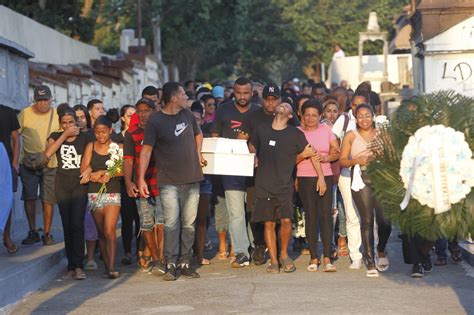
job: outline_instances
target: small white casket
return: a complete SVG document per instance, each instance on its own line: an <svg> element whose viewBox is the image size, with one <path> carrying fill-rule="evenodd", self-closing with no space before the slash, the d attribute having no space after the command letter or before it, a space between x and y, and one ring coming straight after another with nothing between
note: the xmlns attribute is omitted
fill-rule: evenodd
<svg viewBox="0 0 474 315"><path fill-rule="evenodd" d="M254 158L255 154L249 152L246 140L219 138L203 138L202 154L207 163L207 164L203 169L203 174L222 175L247 176L253 176L254 166Z"/></svg>

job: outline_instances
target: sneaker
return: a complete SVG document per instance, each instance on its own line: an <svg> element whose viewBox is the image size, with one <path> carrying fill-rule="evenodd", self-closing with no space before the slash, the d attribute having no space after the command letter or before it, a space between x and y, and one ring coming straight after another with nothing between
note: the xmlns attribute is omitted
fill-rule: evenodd
<svg viewBox="0 0 474 315"><path fill-rule="evenodd" d="M427 263L422 263L422 265L424 272L429 273L432 271L433 267L432 263L430 262L425 262Z"/></svg>
<svg viewBox="0 0 474 315"><path fill-rule="evenodd" d="M440 257L438 256L434 263L435 266L445 266L447 263L447 259L443 257Z"/></svg>
<svg viewBox="0 0 474 315"><path fill-rule="evenodd" d="M98 269L98 267L97 263L93 260L88 260L85 265L84 268L85 271L94 271Z"/></svg>
<svg viewBox="0 0 474 315"><path fill-rule="evenodd" d="M30 231L29 230L28 235L24 240L22 240L21 244L24 245L31 245L40 242L41 240L38 232L34 231Z"/></svg>
<svg viewBox="0 0 474 315"><path fill-rule="evenodd" d="M168 264L167 267L167 271L163 276L163 280L166 281L175 281L177 278L176 272L176 268L175 264Z"/></svg>
<svg viewBox="0 0 474 315"><path fill-rule="evenodd" d="M180 268L180 274L188 278L200 278L200 275L188 264L182 264Z"/></svg>
<svg viewBox="0 0 474 315"><path fill-rule="evenodd" d="M411 277L416 278L422 278L424 276L424 272L422 264L414 264L412 268Z"/></svg>
<svg viewBox="0 0 474 315"><path fill-rule="evenodd" d="M252 253L252 257L251 257L254 264L258 266L261 265L263 265L265 262L265 257L266 247L261 245L257 246L256 246Z"/></svg>
<svg viewBox="0 0 474 315"><path fill-rule="evenodd" d="M49 233L45 233L41 238L44 246L48 246L56 244L55 243L55 242L52 235Z"/></svg>
<svg viewBox="0 0 474 315"><path fill-rule="evenodd" d="M163 276L166 272L166 267L159 261L154 261L156 262L151 262L148 271L149 274L152 274L158 276Z"/></svg>
<svg viewBox="0 0 474 315"><path fill-rule="evenodd" d="M232 268L240 268L242 267L249 266L249 258L242 253L241 253L237 255L235 259L231 264Z"/></svg>
<svg viewBox="0 0 474 315"><path fill-rule="evenodd" d="M349 269L356 270L356 269L360 269L361 267L361 259L354 259L349 267Z"/></svg>
<svg viewBox="0 0 474 315"><path fill-rule="evenodd" d="M462 253L461 249L459 247L454 249L451 252L451 258L454 263L458 263L462 261L463 260Z"/></svg>

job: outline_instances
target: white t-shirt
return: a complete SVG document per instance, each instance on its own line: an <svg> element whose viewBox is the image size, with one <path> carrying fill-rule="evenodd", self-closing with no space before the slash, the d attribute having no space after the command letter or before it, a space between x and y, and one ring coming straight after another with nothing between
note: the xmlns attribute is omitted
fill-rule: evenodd
<svg viewBox="0 0 474 315"><path fill-rule="evenodd" d="M356 119L353 115L352 110L348 112L349 120L346 130L346 131L343 130L345 119L344 114L340 115L336 121L335 122L332 128L332 132L336 135L336 137L342 140L344 136L344 134L348 132L349 131L356 129Z"/></svg>

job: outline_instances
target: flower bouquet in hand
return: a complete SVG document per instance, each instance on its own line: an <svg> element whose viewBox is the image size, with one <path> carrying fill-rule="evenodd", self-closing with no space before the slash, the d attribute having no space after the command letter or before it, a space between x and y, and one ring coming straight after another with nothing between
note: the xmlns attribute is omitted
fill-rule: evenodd
<svg viewBox="0 0 474 315"><path fill-rule="evenodd" d="M107 182L118 174L122 173L123 169L123 149L119 147L117 143L112 142L109 146L108 152L109 158L105 163L107 168L104 177L106 177L99 190L97 194L97 198L95 203L91 208L92 211L102 198L107 192Z"/></svg>

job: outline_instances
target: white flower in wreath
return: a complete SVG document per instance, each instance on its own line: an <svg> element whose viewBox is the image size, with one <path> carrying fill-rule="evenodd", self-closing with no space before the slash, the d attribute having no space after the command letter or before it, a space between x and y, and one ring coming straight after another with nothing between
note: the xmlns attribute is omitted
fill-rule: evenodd
<svg viewBox="0 0 474 315"><path fill-rule="evenodd" d="M460 202L471 190L474 185L474 162L471 151L462 133L441 125L423 127L417 130L414 136L410 138L403 152L400 168L400 174L407 192L404 200L401 205L403 210L407 205L410 196L416 199L423 205L427 205L435 209L435 213L441 213L449 210L452 204Z"/></svg>
<svg viewBox="0 0 474 315"><path fill-rule="evenodd" d="M387 117L388 116L383 115L379 115L375 117L375 124L377 128L379 128L383 126L387 126L389 125L389 121Z"/></svg>

